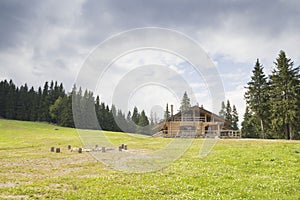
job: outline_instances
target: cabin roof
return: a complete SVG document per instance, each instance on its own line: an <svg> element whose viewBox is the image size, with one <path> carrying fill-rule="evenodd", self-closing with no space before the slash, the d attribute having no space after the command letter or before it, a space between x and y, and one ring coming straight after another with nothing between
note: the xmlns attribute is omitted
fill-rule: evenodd
<svg viewBox="0 0 300 200"><path fill-rule="evenodd" d="M217 121L224 122L225 122L225 119L222 117L205 109L202 107L196 106L191 107L189 110L188 110L184 112L183 113L187 113L194 110L199 112L205 114L210 117L214 117ZM171 121L174 117L178 117L182 115L182 111L180 111L174 115L170 117L169 117L167 121ZM228 122L227 120L226 122Z"/></svg>

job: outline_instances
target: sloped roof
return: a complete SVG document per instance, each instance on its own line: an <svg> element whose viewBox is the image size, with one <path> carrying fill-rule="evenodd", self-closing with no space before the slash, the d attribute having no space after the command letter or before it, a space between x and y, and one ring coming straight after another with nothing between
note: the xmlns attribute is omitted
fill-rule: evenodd
<svg viewBox="0 0 300 200"><path fill-rule="evenodd" d="M213 112L207 110L202 107L196 106L194 106L192 107L188 110L184 112L183 113L183 114L195 110L199 111L200 113L204 113L209 116L212 117L214 117L217 121L224 122L225 122L225 121L226 120L222 117L214 113L211 113ZM182 116L180 115L182 114L180 110L179 112L172 116L168 118L168 122L169 121L173 118L171 117L175 117ZM229 123L231 122L227 121L226 122L230 122Z"/></svg>

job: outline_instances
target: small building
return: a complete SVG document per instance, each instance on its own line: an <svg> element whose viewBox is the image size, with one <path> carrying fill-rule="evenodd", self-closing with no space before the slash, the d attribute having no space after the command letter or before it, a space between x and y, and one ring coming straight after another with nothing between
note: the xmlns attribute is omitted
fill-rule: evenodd
<svg viewBox="0 0 300 200"><path fill-rule="evenodd" d="M179 112L173 115L173 105L171 105L171 116L166 120L158 124L155 129L160 132L162 136L167 137L204 137L208 136L213 137L217 136L220 137L232 138L236 138L240 137L239 131L235 130L228 130L224 129L224 126L229 126L231 123L225 120L221 117L207 110L202 107L196 106L191 107L190 109L184 112Z"/></svg>

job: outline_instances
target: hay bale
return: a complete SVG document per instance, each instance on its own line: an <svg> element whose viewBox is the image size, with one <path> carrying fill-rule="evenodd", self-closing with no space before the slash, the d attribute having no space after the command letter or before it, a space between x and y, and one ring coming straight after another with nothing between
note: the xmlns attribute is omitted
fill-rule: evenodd
<svg viewBox="0 0 300 200"><path fill-rule="evenodd" d="M54 152L55 148L53 147L51 147L50 150L52 152Z"/></svg>
<svg viewBox="0 0 300 200"><path fill-rule="evenodd" d="M104 147L102 147L102 152L106 152L106 148Z"/></svg>
<svg viewBox="0 0 300 200"><path fill-rule="evenodd" d="M71 145L68 145L68 150L71 150Z"/></svg>
<svg viewBox="0 0 300 200"><path fill-rule="evenodd" d="M125 145L123 144L122 144L121 147L123 150Z"/></svg>
<svg viewBox="0 0 300 200"><path fill-rule="evenodd" d="M82 148L79 148L78 151L78 153L82 153Z"/></svg>
<svg viewBox="0 0 300 200"><path fill-rule="evenodd" d="M122 151L122 146L119 146L119 151Z"/></svg>
<svg viewBox="0 0 300 200"><path fill-rule="evenodd" d="M56 148L56 153L60 153L60 148Z"/></svg>
<svg viewBox="0 0 300 200"><path fill-rule="evenodd" d="M125 144L124 146L124 150L127 150L127 145Z"/></svg>

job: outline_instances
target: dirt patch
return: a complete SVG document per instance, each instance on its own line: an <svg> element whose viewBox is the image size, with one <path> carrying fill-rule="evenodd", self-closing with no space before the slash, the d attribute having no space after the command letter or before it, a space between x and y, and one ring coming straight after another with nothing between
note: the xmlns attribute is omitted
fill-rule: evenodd
<svg viewBox="0 0 300 200"><path fill-rule="evenodd" d="M30 197L26 195L19 195L15 196L11 195L3 195L5 196L0 196L1 199L13 199L20 200L18 199L22 200L20 199L24 200L22 199L27 199Z"/></svg>
<svg viewBox="0 0 300 200"><path fill-rule="evenodd" d="M0 188L10 188L15 187L16 184L11 182L6 182L8 183L0 183Z"/></svg>

